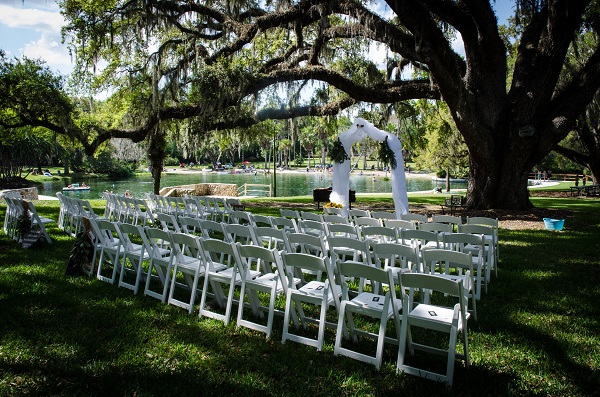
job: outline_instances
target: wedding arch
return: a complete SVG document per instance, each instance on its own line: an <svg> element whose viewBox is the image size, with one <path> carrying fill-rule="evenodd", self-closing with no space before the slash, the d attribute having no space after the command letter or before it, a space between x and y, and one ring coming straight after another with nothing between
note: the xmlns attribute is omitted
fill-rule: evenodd
<svg viewBox="0 0 600 397"><path fill-rule="evenodd" d="M347 154L351 153L351 148L354 143L361 141L368 136L376 141L381 142L387 139L388 145L395 157L396 161L396 168L390 167L392 194L397 215L408 213L408 201L406 187L406 181L404 171L404 160L402 154L402 146L400 141L397 136L381 130L377 128L371 123L361 118L356 118L352 126L346 131L340 134L338 138ZM333 175L332 192L330 196L330 201L341 204L346 210L349 205L349 179L351 163L349 158L340 163L334 160L333 169Z"/></svg>

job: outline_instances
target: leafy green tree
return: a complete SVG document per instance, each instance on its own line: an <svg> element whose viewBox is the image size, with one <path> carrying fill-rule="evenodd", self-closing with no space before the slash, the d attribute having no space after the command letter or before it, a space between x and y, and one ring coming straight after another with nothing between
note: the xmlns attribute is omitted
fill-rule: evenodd
<svg viewBox="0 0 600 397"><path fill-rule="evenodd" d="M289 164L290 152L293 148L292 141L293 140L285 138L278 141L279 149L279 150L283 152L284 158L284 165L289 168Z"/></svg>
<svg viewBox="0 0 600 397"><path fill-rule="evenodd" d="M438 171L443 170L444 175L448 174L453 177L463 177L467 175L468 165L468 150L461 135L456 128L453 122L447 107L444 103L439 103L434 106L431 106L426 114L427 120L423 138L427 143L424 148L418 151L417 161L421 166Z"/></svg>

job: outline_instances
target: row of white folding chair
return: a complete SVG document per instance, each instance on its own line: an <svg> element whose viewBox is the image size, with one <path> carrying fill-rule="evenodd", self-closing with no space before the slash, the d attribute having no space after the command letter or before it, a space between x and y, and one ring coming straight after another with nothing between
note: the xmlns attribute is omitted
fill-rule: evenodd
<svg viewBox="0 0 600 397"><path fill-rule="evenodd" d="M400 343L396 370L431 378L452 385L456 344L460 331L463 336L463 352L461 356L469 367L468 350L467 321L472 314L476 321L476 303L472 295L473 309L469 312L468 298L473 284L471 254L442 250L428 249L423 254L426 262L432 266L430 274L415 272L417 266L405 268L398 272L394 272L395 267L370 267L350 261L338 263L338 270L343 288L343 294L341 299L334 354L340 354L374 364L378 369L381 365L383 344L391 338L385 338L385 326L392 317L395 322L396 336ZM360 335L377 336L377 346L375 356L363 354L341 346L346 319L355 343L358 332L354 328L352 312L369 315L380 320L378 335L363 331ZM441 374L420 370L405 363L407 344L412 355L415 348L437 353L444 353L447 357L446 372ZM394 264L400 256L418 263L420 257L414 248L398 244L389 243L375 245L373 250L379 264L381 260ZM448 350L413 342L410 328L415 326L447 332L449 335ZM388 284L386 296L360 290L360 283L355 297L351 299L346 281L355 277L376 280L381 284ZM459 303L450 307L431 304L431 297L435 289L442 295L452 295L458 298ZM394 284L399 284L403 297L402 326L400 327L399 309L396 303ZM426 295L421 297L422 303L414 303L414 293L418 290ZM455 273L449 273L452 267L460 269Z"/></svg>
<svg viewBox="0 0 600 397"><path fill-rule="evenodd" d="M448 331L449 337L449 348L444 351L448 358L447 373L442 375L433 374L437 380L441 380L451 384L454 362L455 349L458 332L463 332L464 357L468 366L468 344L466 322L469 316L466 291L469 287L469 270L462 277L448 276L440 274L419 274L420 280L412 280L414 273L399 273L395 278L392 270L366 266L352 261L343 261L336 265L340 277L342 289L341 295L336 282L336 278L330 270L324 283L310 283L297 289L289 285L284 326L283 341L292 340L316 347L320 350L323 344L325 326L330 326L325 317L328 307L339 308L334 354L340 354L373 364L379 369L382 359L384 342L400 343L397 367L399 371L415 373L404 361L407 343L412 354L414 348L426 348L421 344L414 343L408 328L412 326L431 326L424 321L418 321L419 316L426 308L428 313L435 312L440 313L436 330ZM290 309L301 310L301 302L310 303L321 306L320 317L312 320L318 324L318 337L314 339L289 333ZM329 267L326 259L299 253L283 253L285 266L300 266L315 265L314 269L325 273ZM377 340L375 355L369 355L343 346L343 338L348 330L355 343L358 335L367 336ZM379 293L372 291L366 292L359 289L350 294L350 284L345 280L352 280L357 278L375 280L378 285L386 285L386 289ZM365 330L358 330L353 319L354 314L366 315L379 320L379 332L375 333ZM457 297L460 304L450 308L430 304L434 289ZM401 329L399 305L396 296L395 284L400 284L400 290L403 296L404 306L403 321L407 322L407 327ZM426 291L427 301L420 307L413 302L414 290ZM439 260L446 260L448 254L465 255L460 261L464 264L470 263L469 254L458 254L442 250ZM386 336L386 327L390 319L394 320L396 335L391 338ZM318 268L314 262L322 262L326 265ZM420 281L425 281L425 289L419 287ZM314 294L318 287L322 294ZM410 289L410 293L404 294L406 289ZM300 317L302 324L307 320Z"/></svg>
<svg viewBox="0 0 600 397"><path fill-rule="evenodd" d="M170 233L160 230L146 228L145 234L155 241L169 240L168 245L178 253L167 256L150 253L150 266L146 283L146 294L160 298L164 303L169 279L171 284L168 303L181 305L191 311L200 278L204 277L199 315L218 318L226 322L230 321L235 286L239 284L241 288L241 297L238 306L238 326L244 326L264 332L270 337L272 329L276 295L286 293L285 321L282 341L293 340L315 346L320 350L323 346L324 330L327 325L325 317L328 307L335 307L338 314L335 354L344 354L380 366L385 335L385 326L389 319L394 319L396 332L400 329L394 289L388 287L385 295L363 292L352 298L348 292L348 285L343 282L346 293L336 283L333 270L329 263L329 258L301 253L283 252L283 261L279 260L279 251L262 247L208 239L181 233ZM341 335L346 335L346 326L350 329L352 338L368 333L357 331L352 319L352 312L366 314L381 319L379 332L376 336L378 340L376 355L372 357L342 347ZM387 270L350 263L341 262L338 267L343 280L353 277L373 279L382 284L395 285L392 269ZM297 324L299 320L304 327L309 322L316 322L319 326L317 338L313 340L307 337L293 334L289 329L290 320ZM177 301L173 296L177 273L186 272L186 289L190 291L190 302ZM143 241L144 231L140 226L118 224L105 221L98 221L113 226L115 232L126 242L129 234L139 233ZM327 274L324 282L314 280L300 285L300 279L294 276L294 269L310 270ZM250 308L259 316L263 311L268 313L267 325L262 325L243 318L244 301L247 296ZM302 301L321 305L320 319L309 319L300 306ZM218 302L225 310L225 315L213 312L206 305L206 298L210 288ZM115 252L130 259L146 257L141 250L116 248ZM247 273L260 262L269 262L272 270L259 277L257 270L251 277ZM162 290L152 295L149 286L153 278L162 278ZM257 295L258 291L270 293L268 307L261 306ZM158 243L151 248L146 248L146 252L155 252L161 249ZM119 284L124 286L123 278L126 270L122 269ZM189 247L195 247L196 254L187 255ZM224 263L232 264L227 272L223 272ZM136 272L136 284L141 279ZM228 294L224 293L223 286L227 286ZM116 277L113 273L113 283Z"/></svg>
<svg viewBox="0 0 600 397"><path fill-rule="evenodd" d="M262 271L249 268L241 269L235 243L205 238L184 233L172 232L120 223L100 222L98 226L119 237L102 249L103 253L112 248L114 268L111 276L102 279L114 283L119 273L119 286L127 287L137 293L142 277L146 277L145 294L184 308L191 313L196 297L200 280L205 278L200 303L200 315L221 319L227 324L230 320L233 301L233 288L241 283L242 279L256 280L248 291L253 291L252 287L269 285L273 278L273 273L264 260L255 264L265 270L265 276L259 277ZM220 307L224 307L226 311L224 315L211 311L206 304L209 289ZM250 302L254 311L260 315L258 296L253 292L248 292ZM175 290L187 289L190 300L184 300L175 296ZM125 281L126 273L135 273L135 282ZM273 287L279 292L284 291L285 284L281 281ZM142 241L142 245L135 245L130 237L134 234ZM150 260L147 274L143 272L142 262ZM273 313L269 313L270 325L265 328L270 336ZM159 290L155 291L152 287L153 280L159 280ZM101 279L103 262L97 271ZM225 293L222 286L228 284L229 292ZM243 308L239 308L238 318L242 318ZM256 252L257 246L253 246L252 252Z"/></svg>
<svg viewBox="0 0 600 397"><path fill-rule="evenodd" d="M82 230L82 217L95 218L99 217L95 213L89 201L82 199L69 197L58 191L56 195L60 203L59 215L57 223L59 228L72 236L74 236Z"/></svg>
<svg viewBox="0 0 600 397"><path fill-rule="evenodd" d="M147 200L130 197L127 197L116 194L104 192L103 196L106 200L106 204L104 214L104 218L111 220L137 225L138 224L145 225L153 223L155 216L153 210L153 205Z"/></svg>
<svg viewBox="0 0 600 397"><path fill-rule="evenodd" d="M5 196L4 198L7 204L7 211L5 217L5 231L8 236L15 240L19 241L23 237L18 229L22 215L26 215L30 222L29 226L30 230L39 229L42 236L43 235L47 243L51 244L52 241L46 229L45 225L56 222L56 221L50 218L41 217L38 213L33 202L31 201L24 200L15 196Z"/></svg>
<svg viewBox="0 0 600 397"><path fill-rule="evenodd" d="M306 234L323 238L327 242L329 237L348 237L357 240L365 240L371 245L375 243L393 243L397 242L419 248L425 247L432 248L443 248L443 237L447 234L452 234L449 230L447 225L439 229L435 229L439 224L431 224L435 227L431 231L410 229L400 229L397 235L397 229L376 226L365 226L361 228L356 228L350 225L321 223L314 221L309 221L302 220L298 223L300 231Z"/></svg>
<svg viewBox="0 0 600 397"><path fill-rule="evenodd" d="M493 267L497 276L498 265L499 257L499 223L497 218L483 217L482 216L476 217L468 217L467 215L466 225L473 225L489 227L491 229L481 229L487 240L491 240L493 246L494 252L494 258Z"/></svg>
<svg viewBox="0 0 600 397"><path fill-rule="evenodd" d="M19 220L24 213L23 200L20 194L18 196L13 194L6 194L6 192L2 194L7 206L6 210L4 222L4 231L6 235L15 240L18 240L20 236L19 237L18 226Z"/></svg>
<svg viewBox="0 0 600 397"><path fill-rule="evenodd" d="M191 313L195 301L199 278L205 274L204 261L200 256L199 237L181 233L104 220L91 220L93 230L101 251L97 273L97 279L113 284L118 281L118 286L130 289L137 294L145 278L144 294L187 309ZM185 301L175 295L175 290L182 287L189 291L190 301ZM176 274L182 274L183 282L177 280ZM148 271L144 270L144 262L149 262ZM155 281L159 281L159 289L154 288ZM109 268L106 275L105 268ZM225 265L218 268L224 269Z"/></svg>

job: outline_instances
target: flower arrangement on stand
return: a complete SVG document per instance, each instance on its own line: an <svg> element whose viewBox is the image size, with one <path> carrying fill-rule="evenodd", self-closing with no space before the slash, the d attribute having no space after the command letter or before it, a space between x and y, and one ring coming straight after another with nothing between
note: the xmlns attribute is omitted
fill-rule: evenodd
<svg viewBox="0 0 600 397"><path fill-rule="evenodd" d="M324 208L339 208L339 209L343 208L342 204L339 203L329 202L324 205Z"/></svg>

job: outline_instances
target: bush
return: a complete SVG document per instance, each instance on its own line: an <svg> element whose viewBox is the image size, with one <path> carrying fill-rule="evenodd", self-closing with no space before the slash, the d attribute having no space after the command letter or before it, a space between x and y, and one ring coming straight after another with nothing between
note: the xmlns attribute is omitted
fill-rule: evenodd
<svg viewBox="0 0 600 397"><path fill-rule="evenodd" d="M164 160L163 165L166 166L178 166L182 163L176 158L174 158L170 156L167 156Z"/></svg>

